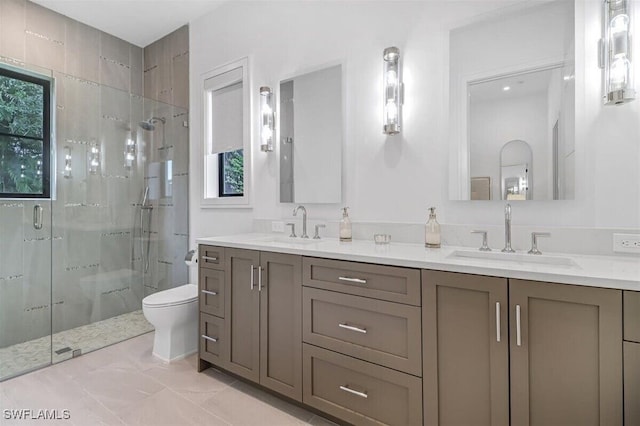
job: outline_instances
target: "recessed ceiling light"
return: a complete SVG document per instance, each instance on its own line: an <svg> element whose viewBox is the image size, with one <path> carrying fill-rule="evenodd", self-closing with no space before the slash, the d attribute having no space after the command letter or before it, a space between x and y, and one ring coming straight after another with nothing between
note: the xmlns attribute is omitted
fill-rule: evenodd
<svg viewBox="0 0 640 426"><path fill-rule="evenodd" d="M512 88L509 86L504 86L503 89L503 91L508 91Z"/></svg>

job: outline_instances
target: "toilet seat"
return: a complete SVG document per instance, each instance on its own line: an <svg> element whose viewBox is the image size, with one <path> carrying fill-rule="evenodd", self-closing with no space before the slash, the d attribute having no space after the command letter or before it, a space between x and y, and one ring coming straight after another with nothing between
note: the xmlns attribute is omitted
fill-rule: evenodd
<svg viewBox="0 0 640 426"><path fill-rule="evenodd" d="M161 308L181 305L198 301L197 285L191 284L186 284L181 286L155 293L146 297L142 301L143 307L150 308Z"/></svg>

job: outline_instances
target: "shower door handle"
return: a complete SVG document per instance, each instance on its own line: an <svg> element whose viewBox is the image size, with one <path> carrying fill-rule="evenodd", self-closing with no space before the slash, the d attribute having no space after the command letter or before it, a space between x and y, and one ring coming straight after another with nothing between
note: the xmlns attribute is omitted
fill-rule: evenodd
<svg viewBox="0 0 640 426"><path fill-rule="evenodd" d="M37 230L39 230L43 228L43 210L42 206L38 204L34 206L33 213L33 227Z"/></svg>

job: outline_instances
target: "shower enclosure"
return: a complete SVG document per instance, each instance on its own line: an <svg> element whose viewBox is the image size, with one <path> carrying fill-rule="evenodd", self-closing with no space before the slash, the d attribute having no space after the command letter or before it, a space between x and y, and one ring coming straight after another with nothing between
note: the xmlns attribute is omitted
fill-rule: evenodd
<svg viewBox="0 0 640 426"><path fill-rule="evenodd" d="M141 301L146 295L188 282L188 271L182 260L188 249L187 197L188 167L188 147L187 110L73 76L28 66L30 70L52 79L53 87L52 165L51 169L52 197L48 199L0 199L0 380L73 357L152 330L142 314ZM0 57L0 67L9 62Z"/></svg>

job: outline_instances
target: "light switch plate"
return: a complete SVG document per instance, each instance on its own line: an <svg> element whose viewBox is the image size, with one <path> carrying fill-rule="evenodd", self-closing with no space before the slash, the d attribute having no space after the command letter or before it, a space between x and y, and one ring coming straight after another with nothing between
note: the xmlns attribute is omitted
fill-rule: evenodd
<svg viewBox="0 0 640 426"><path fill-rule="evenodd" d="M640 234L613 234L613 251L620 253L635 253L640 254Z"/></svg>
<svg viewBox="0 0 640 426"><path fill-rule="evenodd" d="M272 232L284 232L285 230L285 226L284 222L280 221L272 221Z"/></svg>

